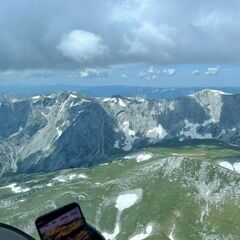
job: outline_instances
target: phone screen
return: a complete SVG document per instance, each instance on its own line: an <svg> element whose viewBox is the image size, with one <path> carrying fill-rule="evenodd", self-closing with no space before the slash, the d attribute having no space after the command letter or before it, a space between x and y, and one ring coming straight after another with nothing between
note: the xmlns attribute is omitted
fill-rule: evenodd
<svg viewBox="0 0 240 240"><path fill-rule="evenodd" d="M36 222L37 228L42 240L90 240L89 232L88 234L86 223L79 206L76 204L71 204L53 212L39 218Z"/></svg>

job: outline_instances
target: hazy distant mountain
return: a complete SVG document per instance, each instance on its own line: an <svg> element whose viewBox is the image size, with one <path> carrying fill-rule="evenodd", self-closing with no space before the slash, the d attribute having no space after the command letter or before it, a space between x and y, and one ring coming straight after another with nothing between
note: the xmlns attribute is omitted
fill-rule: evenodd
<svg viewBox="0 0 240 240"><path fill-rule="evenodd" d="M239 131L240 123L240 95L211 90L203 90L188 96L167 100L149 100L141 97L131 98L116 96L105 98L89 98L74 92L67 92L55 93L45 96L36 96L29 98L10 98L0 103L0 164L1 173L5 173L10 171L27 172L52 171L59 169L93 165L97 163L108 161L112 156L133 150L133 149L150 145L166 140L181 141L185 139L215 139L229 144L240 145Z"/></svg>
<svg viewBox="0 0 240 240"><path fill-rule="evenodd" d="M204 90L204 88L196 87L192 87L166 88L150 87L128 86L97 86L95 87L71 85L62 85L57 85L32 86L18 85L9 86L5 85L0 85L0 98L5 99L11 97L28 97L38 95L46 95L50 94L54 92L69 91L76 91L91 97L109 97L114 95L118 95L126 97L145 97L149 99L170 99L178 97L186 96L195 92L199 91ZM226 88L213 88L225 92L240 93L240 88L232 87Z"/></svg>

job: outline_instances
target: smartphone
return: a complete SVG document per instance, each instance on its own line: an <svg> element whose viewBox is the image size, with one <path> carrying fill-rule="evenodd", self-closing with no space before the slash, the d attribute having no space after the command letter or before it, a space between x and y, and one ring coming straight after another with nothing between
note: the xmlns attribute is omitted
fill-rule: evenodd
<svg viewBox="0 0 240 240"><path fill-rule="evenodd" d="M35 223L40 236L41 240L91 240L91 239L86 222L79 205L76 203L72 203L62 207L38 218Z"/></svg>

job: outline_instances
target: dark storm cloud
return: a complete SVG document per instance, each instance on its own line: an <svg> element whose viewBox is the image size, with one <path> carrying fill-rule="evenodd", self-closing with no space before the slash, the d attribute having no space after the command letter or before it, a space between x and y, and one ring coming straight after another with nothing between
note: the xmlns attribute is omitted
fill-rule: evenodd
<svg viewBox="0 0 240 240"><path fill-rule="evenodd" d="M4 70L11 69L55 68L104 67L115 64L146 63L227 63L240 61L240 4L238 0L230 0L226 1L220 0L205 1L201 0L194 1L190 0L173 1L165 0L105 0L101 1L97 0L82 1L78 0L7 0L0 0L0 69Z"/></svg>

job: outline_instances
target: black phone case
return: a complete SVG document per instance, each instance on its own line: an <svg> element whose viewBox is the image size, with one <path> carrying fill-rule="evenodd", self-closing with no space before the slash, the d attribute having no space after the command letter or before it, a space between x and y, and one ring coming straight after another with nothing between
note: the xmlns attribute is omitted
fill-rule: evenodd
<svg viewBox="0 0 240 240"><path fill-rule="evenodd" d="M41 216L36 219L35 224L39 235L41 239L42 240L43 240L39 229L39 224L43 223L42 224L44 225L58 217L72 209L77 207L79 210L83 220L86 227L87 229L88 227L88 226L86 222L85 218L80 207L78 203L74 202L67 205L61 207L48 213Z"/></svg>

